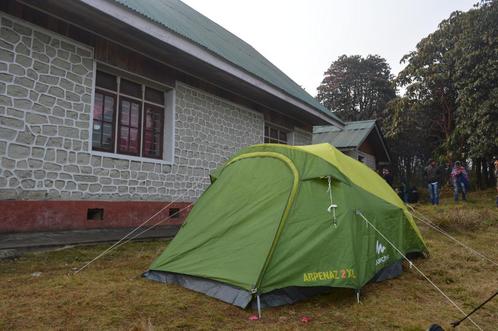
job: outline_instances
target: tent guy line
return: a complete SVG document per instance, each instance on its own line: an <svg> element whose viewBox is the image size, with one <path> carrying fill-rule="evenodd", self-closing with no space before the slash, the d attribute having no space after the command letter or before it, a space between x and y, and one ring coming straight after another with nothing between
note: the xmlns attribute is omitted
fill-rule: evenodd
<svg viewBox="0 0 498 331"><path fill-rule="evenodd" d="M411 205L407 204L407 205L413 212L418 214L419 216L413 214L413 216L425 224L444 235L457 243L461 246L472 252L477 255L486 260L492 264L498 267L498 263L493 260L485 255L474 249L473 248L466 245L445 231L443 230L432 222L424 215L418 211L413 207Z"/></svg>
<svg viewBox="0 0 498 331"><path fill-rule="evenodd" d="M162 212L173 204L181 199L187 195L188 190L194 189L198 188L199 184L204 183L200 179L193 187L186 189L185 193L169 203L163 207L158 211L127 234L115 243L105 250L72 274L76 275L83 270L91 264L100 258L107 254L116 247L124 240L134 233ZM186 207L181 210L188 208Z"/></svg>
<svg viewBox="0 0 498 331"><path fill-rule="evenodd" d="M468 314L461 308L447 295L427 276L409 259L382 233L362 214L361 211L357 210L356 213L370 226L382 237L403 257L406 261L410 263L410 267L412 267L422 275L430 284L458 310L465 316ZM483 330L476 322L469 317L467 317L479 330Z"/></svg>
<svg viewBox="0 0 498 331"><path fill-rule="evenodd" d="M135 235L123 242L113 248L114 249L116 249L124 245L137 238L143 234L156 227L171 219L174 215L180 214L183 211L189 208L193 205L193 202L182 208L172 215L169 216L154 224Z"/></svg>

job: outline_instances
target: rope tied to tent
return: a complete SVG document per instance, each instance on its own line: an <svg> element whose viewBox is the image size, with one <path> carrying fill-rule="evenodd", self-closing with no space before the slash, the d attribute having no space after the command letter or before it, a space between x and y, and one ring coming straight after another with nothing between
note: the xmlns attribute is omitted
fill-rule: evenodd
<svg viewBox="0 0 498 331"><path fill-rule="evenodd" d="M332 218L334 227L337 227L336 208L339 206L333 202L332 183L332 178L331 176L327 176L328 180L328 187L327 191L329 194L330 201L330 205L327 209L327 210L330 214L332 211Z"/></svg>
<svg viewBox="0 0 498 331"><path fill-rule="evenodd" d="M140 232L127 239L127 240L120 243L112 249L116 249L139 237L147 232L160 225L171 219L177 215L180 215L182 211L189 209L193 204L194 203L191 203L186 206L185 207L180 209L176 212L169 216L154 224ZM182 224L183 227L186 223L185 220Z"/></svg>
<svg viewBox="0 0 498 331"><path fill-rule="evenodd" d="M431 284L439 293L459 311L471 321L474 325L474 326L480 330L483 330L475 321L468 317L464 310L461 308L446 294L426 275L409 259L395 245L381 232L363 215L360 210L356 210L356 214L360 216L366 223L368 225L372 227L388 244L392 246L401 257L405 260Z"/></svg>
<svg viewBox="0 0 498 331"><path fill-rule="evenodd" d="M408 207L415 213L419 215L419 216L413 214L414 217L428 226L437 231L458 244L463 247L470 251L476 255L480 256L482 259L486 260L495 266L498 266L498 263L493 260L487 256L474 249L473 248L468 246L451 235L442 229L433 222L432 222L424 215L413 207L411 205L407 204Z"/></svg>
<svg viewBox="0 0 498 331"><path fill-rule="evenodd" d="M177 214L181 211L190 207L192 203L178 211L178 212L170 216L156 224L135 235L130 238L131 234L132 235L166 209L179 200L187 195L190 189L191 190L197 189L203 182L200 179L197 183L188 189L181 195L163 207L135 228L128 233L115 243L108 248L103 251L94 258L81 267L72 274L76 275L77 274L102 257L107 254L111 251L125 244L143 234L156 226L164 221L169 219L173 216ZM128 240L124 240L128 238Z"/></svg>

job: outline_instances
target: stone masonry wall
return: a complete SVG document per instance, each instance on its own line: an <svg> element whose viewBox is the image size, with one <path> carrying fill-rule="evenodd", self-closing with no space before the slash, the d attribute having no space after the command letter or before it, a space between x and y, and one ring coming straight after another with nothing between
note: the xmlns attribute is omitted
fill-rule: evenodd
<svg viewBox="0 0 498 331"><path fill-rule="evenodd" d="M208 174L241 147L263 142L263 116L183 84L178 84L176 90L175 149L175 162L171 165L151 160L132 161L122 157L106 157L89 152L89 133L94 72L93 49L4 14L0 14L1 23L0 38L0 199L73 200L136 200L191 201L196 199L208 183Z"/></svg>
<svg viewBox="0 0 498 331"><path fill-rule="evenodd" d="M76 197L73 193L92 171L89 167L85 167L84 151L88 150L89 126L93 71L93 51L89 49L37 29L16 19L1 14L0 50L0 199L24 198L29 199L60 198L63 191L66 198Z"/></svg>
<svg viewBox="0 0 498 331"><path fill-rule="evenodd" d="M209 182L208 177L209 173L227 160L230 156L243 147L263 142L264 124L263 114L244 108L199 90L180 83L176 88L176 106L175 159L176 187L187 189L203 180L206 184L197 187L194 194L190 194L191 198L195 198L201 194Z"/></svg>

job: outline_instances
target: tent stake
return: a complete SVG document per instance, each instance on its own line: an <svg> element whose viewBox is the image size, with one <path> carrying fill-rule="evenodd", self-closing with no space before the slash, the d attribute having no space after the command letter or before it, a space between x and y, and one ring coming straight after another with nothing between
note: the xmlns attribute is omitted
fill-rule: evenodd
<svg viewBox="0 0 498 331"><path fill-rule="evenodd" d="M356 290L356 293L357 303L360 304L360 290L358 290L360 289Z"/></svg>
<svg viewBox="0 0 498 331"><path fill-rule="evenodd" d="M257 302L258 318L261 319L261 311L260 298L259 294L256 296Z"/></svg>

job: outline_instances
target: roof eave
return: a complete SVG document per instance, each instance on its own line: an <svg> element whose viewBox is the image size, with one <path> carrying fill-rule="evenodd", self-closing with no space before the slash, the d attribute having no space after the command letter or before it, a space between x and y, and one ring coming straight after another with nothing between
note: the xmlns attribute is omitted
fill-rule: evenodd
<svg viewBox="0 0 498 331"><path fill-rule="evenodd" d="M383 135L381 131L376 122L375 125L376 130L378 134L383 148L387 157L388 163L392 163L391 162L390 154L388 149Z"/></svg>
<svg viewBox="0 0 498 331"><path fill-rule="evenodd" d="M178 49L214 67L238 78L247 83L305 111L329 124L342 128L344 124L341 120L337 119L286 93L256 76L251 74L230 62L213 53L201 46L149 20L143 16L124 7L113 1L105 0L79 0L83 3L99 11L103 12L128 25L132 26L136 29Z"/></svg>
<svg viewBox="0 0 498 331"><path fill-rule="evenodd" d="M390 155L389 153L383 137L382 133L379 128L376 120L375 119L374 124L371 128L369 128L367 133L365 135L361 141L358 145L358 147L362 145L374 129L378 136L385 154L389 163L391 162Z"/></svg>

